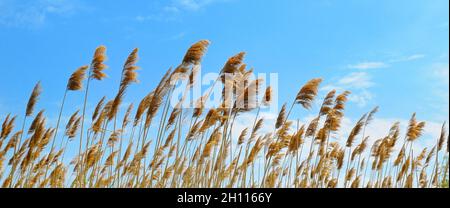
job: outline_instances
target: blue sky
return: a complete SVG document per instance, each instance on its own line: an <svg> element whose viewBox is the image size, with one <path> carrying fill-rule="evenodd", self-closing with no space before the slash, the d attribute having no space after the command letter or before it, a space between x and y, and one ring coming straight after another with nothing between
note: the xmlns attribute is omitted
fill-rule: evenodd
<svg viewBox="0 0 450 208"><path fill-rule="evenodd" d="M109 65L107 80L93 84L92 100L97 101L103 94L112 97L117 88L121 67L127 55L136 47L140 48L140 84L132 86L127 95L128 102L137 102L156 85L163 73L171 66L178 65L188 46L201 39L209 39L212 43L203 62L203 71L218 72L227 58L241 51L248 52L246 62L258 72L279 73L279 103L290 102L300 88L307 80L318 77L324 78L321 94L330 89L349 90L353 92L349 103L347 115L349 124L378 104L381 109L373 128L374 133L381 128L386 132L389 124L396 120L407 121L413 112L418 112L418 118L429 122L429 136L436 135L440 124L448 119L449 95L449 0L443 0L286 0L272 1L250 0L136 0L132 1L118 0L113 1L101 0L0 0L0 55L2 62L0 66L0 120L7 113L22 114L32 87L39 80L43 82L44 93L38 108L58 107L69 75L79 66L88 64L96 46L103 44L108 47ZM74 93L69 97L68 113L80 105L81 93ZM49 117L56 117L57 111L48 111ZM307 117L308 113L295 113L296 117Z"/></svg>

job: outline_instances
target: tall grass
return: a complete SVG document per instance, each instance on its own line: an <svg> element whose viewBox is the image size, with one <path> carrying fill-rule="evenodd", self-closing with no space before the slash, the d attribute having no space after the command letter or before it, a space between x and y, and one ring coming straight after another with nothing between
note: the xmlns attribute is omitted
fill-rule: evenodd
<svg viewBox="0 0 450 208"><path fill-rule="evenodd" d="M59 112L55 128L46 123L45 110L34 115L34 109L42 92L39 82L33 90L22 118L10 115L4 115L0 137L0 181L2 187L27 188L47 187L118 188L234 187L325 188L429 188L448 187L448 137L445 123L434 145L417 152L414 148L414 143L420 142L426 123L418 121L414 113L410 120L405 135L401 135L400 123L393 123L386 136L378 139L372 144L367 130L379 109L375 108L360 118L345 139L340 136L349 92L330 91L323 99L319 110L308 124L300 124L300 118L292 118L293 112L311 111L314 103L318 101L318 91L323 79L313 79L300 88L293 102L284 104L275 122L269 125L261 113L261 108L275 102L272 98L272 88L260 89L262 80L252 80L253 70L248 70L244 62L245 52L231 57L220 71L220 76L209 90L194 103L194 108L183 108L190 91L194 87L202 59L210 43L204 39L191 46L180 64L175 68L167 71L157 86L141 99L134 111L133 104L120 108L130 84L137 82L138 49L133 50L125 62L116 96L109 100L105 96L98 102L91 116L87 115L87 104L92 80L101 80L105 78L106 47L102 46L96 49L90 65L81 67L71 75L65 88L60 109L47 109ZM66 99L72 92L84 90L84 99L79 101L83 109L74 109L65 122L63 112ZM221 104L215 108L207 109L204 104L218 84L223 88ZM175 87L174 80L188 80L183 96L177 103L170 103ZM256 114L254 120L237 135L234 131L237 123L246 116ZM17 119L23 119L21 129L15 129ZM269 133L262 126L273 125ZM69 154L75 150L79 150L76 156ZM57 134L62 125L65 129Z"/></svg>

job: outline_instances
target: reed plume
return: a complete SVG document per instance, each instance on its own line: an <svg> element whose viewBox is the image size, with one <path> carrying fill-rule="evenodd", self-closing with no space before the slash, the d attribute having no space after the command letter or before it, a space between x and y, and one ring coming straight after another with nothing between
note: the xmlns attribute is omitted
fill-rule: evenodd
<svg viewBox="0 0 450 208"><path fill-rule="evenodd" d="M356 124L353 128L347 140L346 145L348 147L352 147L353 144L355 139L359 133L360 133L362 129L365 124L366 119L367 115L364 115Z"/></svg>
<svg viewBox="0 0 450 208"><path fill-rule="evenodd" d="M138 82L136 70L137 70L141 67L136 66L136 64L138 61L138 53L139 49L135 48L128 57L124 65L122 73L122 78L120 86L120 88L125 88L130 84L134 82Z"/></svg>
<svg viewBox="0 0 450 208"><path fill-rule="evenodd" d="M414 113L410 120L407 132L407 135L408 141L412 142L414 141L422 135L425 126L425 122L417 122L416 118L416 114Z"/></svg>
<svg viewBox="0 0 450 208"><path fill-rule="evenodd" d="M106 47L104 46L99 46L95 51L91 64L90 69L90 77L97 80L103 80L103 79L108 76L103 72L107 67L104 63L105 62L107 58L106 53Z"/></svg>
<svg viewBox="0 0 450 208"><path fill-rule="evenodd" d="M295 101L297 104L301 104L304 108L309 109L312 107L312 103L318 92L319 85L321 84L322 80L323 79L314 79L312 80L311 80L304 85L298 93L296 97Z"/></svg>
<svg viewBox="0 0 450 208"><path fill-rule="evenodd" d="M242 66L245 55L245 52L241 52L236 55L228 59L228 60L223 68L221 72L221 74L233 74L239 71L240 67Z"/></svg>
<svg viewBox="0 0 450 208"><path fill-rule="evenodd" d="M445 142L448 136L447 133L446 127L446 123L445 122L442 126L440 136L438 140L438 146L437 151L441 151L443 149L444 145Z"/></svg>
<svg viewBox="0 0 450 208"><path fill-rule="evenodd" d="M121 71L118 92L108 101L105 96L96 104L91 116L86 113L90 81L105 79L106 48L102 46L96 49L91 65L81 67L72 73L65 88L65 92L85 90L83 108L68 115L63 134L58 132L66 95L63 98L58 121L54 127L45 114L52 114L52 109L41 110L34 115L35 106L41 94L40 83L35 86L26 109L21 132L15 128L17 118L11 114L3 115L0 132L0 182L2 187L33 188L188 188L209 187L246 188L250 187L307 188L405 188L434 188L443 186L448 177L448 137L446 124L442 126L440 135L432 140L432 144L417 151L414 143L422 137L426 145L429 134L425 134L425 122L418 122L415 113L409 121L404 140L400 140L402 130L400 122L393 123L386 135L378 137L374 143L370 134L373 130L383 133L384 129L368 129L380 108L376 107L359 119L352 128L346 129L344 115L350 92L346 91L338 94L336 90L329 91L324 97L315 115L305 118L298 118L296 127L290 115L295 106L300 104L302 109L312 110L323 79L312 79L301 88L290 108L285 103L281 108L275 122L262 111L274 102L275 88L268 87L261 93L262 79L253 79L254 71L244 63L245 52L240 53L230 58L221 70L221 76L215 82L223 81L222 93L218 92L219 106L208 107L205 102L214 96L211 88L199 98L190 101L194 108L183 108L184 101L194 88L202 60L209 46L209 41L203 40L194 44L189 48L178 67L168 69L156 86L142 99L133 113L133 103L121 109L129 85L138 81L137 76L138 49L134 49L129 55ZM175 92L179 78L187 82L181 101L173 104L171 99ZM85 116L90 117L89 128L83 128ZM70 142L79 137L78 153L73 153L77 145ZM310 145L309 152L303 153L305 143ZM60 142L59 148L54 146L55 141ZM160 122L152 123L155 118L160 118ZM4 170L9 170L8 174L2 177ZM257 108L256 116L250 112ZM442 154L447 144L447 151ZM309 119L309 123L301 122Z"/></svg>
<svg viewBox="0 0 450 208"><path fill-rule="evenodd" d="M30 116L33 114L34 110L34 108L36 104L39 99L40 94L41 96L42 88L40 82L38 82L33 89L33 90L28 101L26 109L26 116Z"/></svg>
<svg viewBox="0 0 450 208"><path fill-rule="evenodd" d="M106 98L105 95L97 104L92 115L92 121L96 120L105 102Z"/></svg>
<svg viewBox="0 0 450 208"><path fill-rule="evenodd" d="M56 130L52 139L52 142L51 149L53 149L55 144L61 120L62 114L64 107L68 91L78 91L82 89L83 87L83 82L85 78L86 70L90 67L88 66L82 66L73 72L68 81L66 89L64 93L62 101L56 126ZM45 172L44 178L46 178L48 170L48 165Z"/></svg>
<svg viewBox="0 0 450 208"><path fill-rule="evenodd" d="M83 87L83 79L84 81L86 74L86 70L90 67L88 66L83 66L79 68L70 76L67 86L67 90L73 91L77 91L82 89Z"/></svg>
<svg viewBox="0 0 450 208"><path fill-rule="evenodd" d="M14 124L17 117L15 116L11 118L9 113L8 115L5 119L2 125L2 127L0 135L0 145L2 141L8 137L14 128ZM1 144L0 146L1 148Z"/></svg>
<svg viewBox="0 0 450 208"><path fill-rule="evenodd" d="M202 59L202 58L206 52L207 49L210 44L210 41L206 40L201 40L191 46L186 53L183 59L182 64L178 67L181 68L185 68L190 67L188 66L192 64L196 65L199 65Z"/></svg>
<svg viewBox="0 0 450 208"><path fill-rule="evenodd" d="M279 129L282 125L286 119L286 105L285 103L282 107L282 108L278 115L275 126L276 129Z"/></svg>
<svg viewBox="0 0 450 208"><path fill-rule="evenodd" d="M79 149L77 154L81 156L82 152L84 129L84 125L86 110L87 103L90 84L91 79L99 80L103 80L107 75L103 72L107 67L104 63L107 59L106 54L106 47L104 46L100 46L96 48L90 67L85 92L84 101L81 119L80 136ZM83 166L81 165L80 160L76 162L80 165L80 168L77 174L81 174ZM88 148L89 140L90 139L86 139L86 148ZM82 175L77 175L77 178L80 179ZM77 180L78 184L82 180ZM83 184L79 184L77 185L81 185Z"/></svg>
<svg viewBox="0 0 450 208"><path fill-rule="evenodd" d="M272 101L273 91L271 86L267 87L265 92L264 95L263 102L261 103L265 106L269 106L270 105Z"/></svg>
<svg viewBox="0 0 450 208"><path fill-rule="evenodd" d="M333 90L329 92L324 99L324 100L320 109L319 114L320 116L327 115L332 108L333 102L334 102L334 98L336 94L336 90Z"/></svg>

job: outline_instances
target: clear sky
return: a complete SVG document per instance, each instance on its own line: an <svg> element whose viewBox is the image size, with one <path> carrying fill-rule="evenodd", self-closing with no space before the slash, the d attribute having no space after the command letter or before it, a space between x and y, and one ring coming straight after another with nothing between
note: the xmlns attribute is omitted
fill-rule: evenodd
<svg viewBox="0 0 450 208"><path fill-rule="evenodd" d="M353 92L347 111L349 121L354 122L359 116L377 106L381 107L376 124L385 134L389 124L396 120L407 121L413 112L417 112L419 120L429 121L428 130L435 136L438 128L449 116L449 0L266 0L113 0L0 0L0 120L8 111L21 116L31 90L37 81L41 79L44 89L39 108L58 108L68 77L78 66L89 64L94 48L102 44L108 46L109 66L107 80L93 84L92 100L96 101L103 95L113 96L117 89L121 67L127 56L135 46L140 48L140 84L132 86L126 96L130 103L138 101L155 86L168 67L179 64L188 46L201 39L209 39L212 43L203 62L203 71L219 72L227 58L241 51L248 52L246 62L258 72L279 73L279 103L291 102L298 90L308 79L323 77L322 94L331 89L346 89ZM80 105L81 93L73 93L69 99L68 112ZM50 118L56 118L57 110L48 112Z"/></svg>

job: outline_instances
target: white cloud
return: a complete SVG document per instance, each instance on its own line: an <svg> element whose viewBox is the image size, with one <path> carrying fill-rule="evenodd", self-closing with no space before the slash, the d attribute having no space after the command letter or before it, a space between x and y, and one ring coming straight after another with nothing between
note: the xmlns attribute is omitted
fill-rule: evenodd
<svg viewBox="0 0 450 208"><path fill-rule="evenodd" d="M339 79L336 83L325 86L322 90L326 90L328 91L333 89L340 90L349 90L353 92L349 97L349 101L356 103L360 107L364 107L375 97L369 90L374 84L371 79L371 76L366 72L360 71L358 72L353 72ZM395 59L390 60L386 62L363 62L355 64L347 65L349 66L346 68L359 70L378 69L391 67L389 63L407 62L421 59L426 56L423 54L413 54L413 55L402 57ZM448 79L448 74L446 75L447 79Z"/></svg>
<svg viewBox="0 0 450 208"><path fill-rule="evenodd" d="M449 63L437 63L430 67L432 68L427 71L428 77L430 85L430 100L429 104L430 106L436 114L435 117L440 120L449 120Z"/></svg>
<svg viewBox="0 0 450 208"><path fill-rule="evenodd" d="M360 107L364 107L372 100L374 96L369 90L374 84L371 77L368 73L364 72L353 72L338 79L335 83L331 83L321 88L321 91L327 91L336 90L341 91L348 90L353 93L349 96L349 101L356 103Z"/></svg>
<svg viewBox="0 0 450 208"><path fill-rule="evenodd" d="M174 6L167 6L163 8L163 11L166 12L176 13L180 11L178 7Z"/></svg>
<svg viewBox="0 0 450 208"><path fill-rule="evenodd" d="M189 11L190 12L198 10L216 1L217 0L174 0L170 1L160 8L156 8L159 10L150 14L142 15L138 15L135 19L140 22L153 21L171 21L178 20L183 12Z"/></svg>
<svg viewBox="0 0 450 208"><path fill-rule="evenodd" d="M210 2L211 1L205 0L175 0L175 4L178 5L178 6L188 10L197 10L199 9Z"/></svg>
<svg viewBox="0 0 450 208"><path fill-rule="evenodd" d="M135 19L140 22L151 21L169 21L180 20L181 14L189 12L195 12L204 9L208 6L217 3L231 1L229 0L171 0L173 1L168 1L169 3L161 7L158 11L151 14L141 15L136 16Z"/></svg>
<svg viewBox="0 0 450 208"><path fill-rule="evenodd" d="M135 17L135 20L139 22L143 22L153 20L161 20L164 19L160 16L156 15L149 15L145 16L141 15L139 15Z"/></svg>
<svg viewBox="0 0 450 208"><path fill-rule="evenodd" d="M432 71L434 77L439 80L440 83L444 85L448 85L449 83L449 64L447 63L438 63L434 65Z"/></svg>
<svg viewBox="0 0 450 208"><path fill-rule="evenodd" d="M366 70L371 69L377 69L386 68L390 67L390 63L394 63L407 62L413 61L425 58L427 56L423 54L414 54L408 56L398 57L390 60L384 61L370 61L353 64L348 65L347 68L352 69Z"/></svg>
<svg viewBox="0 0 450 208"><path fill-rule="evenodd" d="M172 40L178 40L182 39L186 36L186 32L182 32L177 34L176 34L170 37L169 39Z"/></svg>
<svg viewBox="0 0 450 208"><path fill-rule="evenodd" d="M344 77L338 81L338 84L343 86L347 86L353 88L369 88L373 86L374 84L371 80L371 78L367 73L363 72L353 72L355 73L350 73L350 74Z"/></svg>
<svg viewBox="0 0 450 208"><path fill-rule="evenodd" d="M356 103L359 106L357 107L362 107L360 108L367 106L367 105L374 97L374 95L370 92L367 90L362 90L356 94L354 93L349 96L349 101L352 102Z"/></svg>
<svg viewBox="0 0 450 208"><path fill-rule="evenodd" d="M426 57L426 55L422 54L416 54L408 56L395 59L390 60L391 63L404 62L414 61L417 60L422 59Z"/></svg>
<svg viewBox="0 0 450 208"><path fill-rule="evenodd" d="M174 0L173 2L173 6L171 7L184 9L186 10L195 11L203 8L213 3L222 2L225 0Z"/></svg>
<svg viewBox="0 0 450 208"><path fill-rule="evenodd" d="M359 69L363 70L372 69L386 68L390 66L389 65L383 62L360 62L362 63L352 64L354 65L349 65L348 68L353 69Z"/></svg>
<svg viewBox="0 0 450 208"><path fill-rule="evenodd" d="M43 25L47 20L49 15L54 15L63 16L73 14L76 10L80 8L78 1L59 0L41 0L31 1L27 0L23 1L3 0L0 3L0 25L14 27L37 27Z"/></svg>

